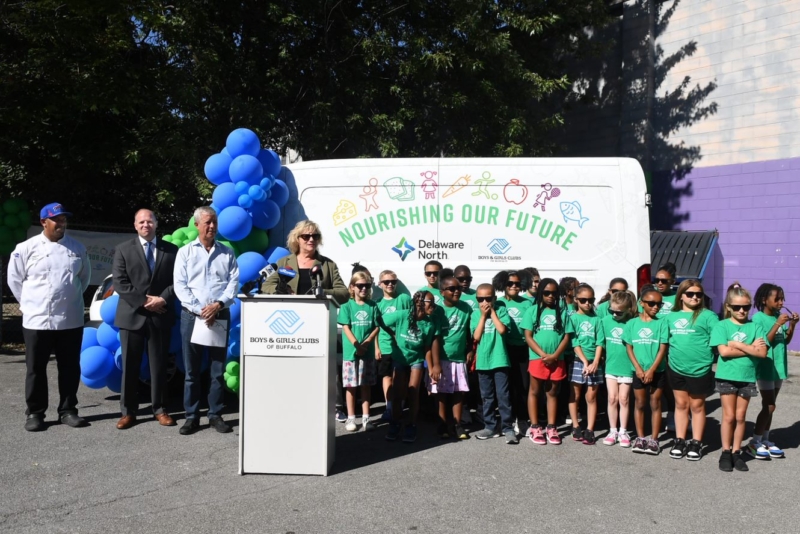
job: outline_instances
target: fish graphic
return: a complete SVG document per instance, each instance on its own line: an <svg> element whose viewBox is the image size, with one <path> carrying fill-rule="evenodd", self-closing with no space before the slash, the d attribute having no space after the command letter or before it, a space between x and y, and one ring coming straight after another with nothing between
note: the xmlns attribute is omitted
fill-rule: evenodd
<svg viewBox="0 0 800 534"><path fill-rule="evenodd" d="M569 221L573 221L578 222L580 228L582 228L583 224L590 219L586 217L583 217L581 211L582 209L580 205L576 200L571 202L560 202L560 210L564 218L565 223Z"/></svg>

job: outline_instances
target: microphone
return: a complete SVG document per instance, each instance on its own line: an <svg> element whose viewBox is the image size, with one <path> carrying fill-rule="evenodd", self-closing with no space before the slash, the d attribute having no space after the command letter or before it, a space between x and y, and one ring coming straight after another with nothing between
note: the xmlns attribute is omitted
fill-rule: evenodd
<svg viewBox="0 0 800 534"><path fill-rule="evenodd" d="M296 277L296 273L291 267L287 266L278 269L279 282L276 288L275 294L279 294L286 295L292 294L292 291L288 284L293 279Z"/></svg>
<svg viewBox="0 0 800 534"><path fill-rule="evenodd" d="M313 286L314 292L314 296L319 299L324 299L325 297L324 290L321 283L322 277L322 270L320 265L318 263L312 267L310 271L310 275L313 279L314 284Z"/></svg>
<svg viewBox="0 0 800 534"><path fill-rule="evenodd" d="M259 277L255 280L247 285L243 286L243 292L247 294L255 289L254 294L262 294L261 288L263 284L269 276L276 272L277 268L276 264L273 263L268 265L259 271ZM245 287L250 288L246 291L244 291Z"/></svg>

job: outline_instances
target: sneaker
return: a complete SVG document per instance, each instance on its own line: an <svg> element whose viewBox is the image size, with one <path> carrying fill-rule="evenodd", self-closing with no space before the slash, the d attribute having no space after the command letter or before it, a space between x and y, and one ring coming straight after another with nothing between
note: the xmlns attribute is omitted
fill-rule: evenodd
<svg viewBox="0 0 800 534"><path fill-rule="evenodd" d="M417 437L417 426L412 424L406 426L404 435L402 441L405 443L412 443L416 441Z"/></svg>
<svg viewBox="0 0 800 534"><path fill-rule="evenodd" d="M391 421L393 417L392 410L390 409L385 409L385 410L381 416L381 420L384 421Z"/></svg>
<svg viewBox="0 0 800 534"><path fill-rule="evenodd" d="M32 432L36 432L44 430L46 428L43 415L39 414L31 414L27 416L27 418L24 427L26 431Z"/></svg>
<svg viewBox="0 0 800 534"><path fill-rule="evenodd" d="M530 428L529 438L534 444L539 445L546 445L547 441L545 437L544 432L541 426L537 425Z"/></svg>
<svg viewBox="0 0 800 534"><path fill-rule="evenodd" d="M520 435L520 428L519 421L517 420L515 420L513 427L513 432L514 430L515 434Z"/></svg>
<svg viewBox="0 0 800 534"><path fill-rule="evenodd" d="M226 423L223 421L222 417L217 416L209 418L209 426L215 430L220 433L228 433L232 431L232 428Z"/></svg>
<svg viewBox="0 0 800 534"><path fill-rule="evenodd" d="M733 468L738 471L743 472L750 471L746 463L742 457L741 451L737 451L732 454L733 464Z"/></svg>
<svg viewBox="0 0 800 534"><path fill-rule="evenodd" d="M461 424L464 425L468 425L472 424L472 419L471 414L469 409L464 409L462 412L461 420Z"/></svg>
<svg viewBox="0 0 800 534"><path fill-rule="evenodd" d="M772 442L764 440L762 444L767 447L769 454L771 458L784 458L785 456L784 451L778 447Z"/></svg>
<svg viewBox="0 0 800 534"><path fill-rule="evenodd" d="M702 442L692 439L687 446L687 459L691 461L699 461L702 457Z"/></svg>
<svg viewBox="0 0 800 534"><path fill-rule="evenodd" d="M670 412L668 411L667 413L665 429L668 432L675 432L674 412Z"/></svg>
<svg viewBox="0 0 800 534"><path fill-rule="evenodd" d="M680 459L684 457L687 453L687 443L684 439L676 438L670 451L670 457L674 459Z"/></svg>
<svg viewBox="0 0 800 534"><path fill-rule="evenodd" d="M485 428L475 433L475 437L480 440L486 440L492 438L500 437L500 433L491 429Z"/></svg>
<svg viewBox="0 0 800 534"><path fill-rule="evenodd" d="M375 424L370 420L372 419L368 416L362 416L362 430L365 431L373 431L377 428Z"/></svg>
<svg viewBox="0 0 800 534"><path fill-rule="evenodd" d="M579 427L573 427L572 430L572 439L575 441L582 441L583 439L583 432L581 428Z"/></svg>
<svg viewBox="0 0 800 534"><path fill-rule="evenodd" d="M519 442L516 432L512 429L510 429L504 432L505 440L506 444L518 444Z"/></svg>
<svg viewBox="0 0 800 534"><path fill-rule="evenodd" d="M469 435L465 429L464 429L460 424L455 426L455 436L460 440L464 440L469 439Z"/></svg>
<svg viewBox="0 0 800 534"><path fill-rule="evenodd" d="M437 432L438 436L442 439L449 439L450 435L447 425L444 423L440 423L437 428Z"/></svg>
<svg viewBox="0 0 800 534"><path fill-rule="evenodd" d="M627 448L631 447L631 440L630 436L627 431L619 432L617 436L618 441L620 447Z"/></svg>
<svg viewBox="0 0 800 534"><path fill-rule="evenodd" d="M562 441L558 433L557 428L553 425L548 425L546 429L546 435L548 443L555 445L561 445Z"/></svg>
<svg viewBox="0 0 800 534"><path fill-rule="evenodd" d="M644 439L640 437L636 437L633 443L632 452L637 453L646 453L646 443Z"/></svg>
<svg viewBox="0 0 800 534"><path fill-rule="evenodd" d="M355 432L357 429L357 425L355 419L356 418L347 418L345 424L345 429L350 432Z"/></svg>
<svg viewBox="0 0 800 534"><path fill-rule="evenodd" d="M659 442L653 438L646 440L646 443L644 453L652 455L659 455L660 449Z"/></svg>
<svg viewBox="0 0 800 534"><path fill-rule="evenodd" d="M385 437L386 440L391 441L396 441L400 433L401 427L399 422L391 421L389 424L389 428Z"/></svg>
<svg viewBox="0 0 800 534"><path fill-rule="evenodd" d="M341 423L345 423L348 419L346 413L345 413L341 410L337 409L335 414L335 418L337 422Z"/></svg>
<svg viewBox="0 0 800 534"><path fill-rule="evenodd" d="M605 445L612 446L616 444L617 442L618 436L618 432L615 430L611 430L607 436L603 439L603 444Z"/></svg>
<svg viewBox="0 0 800 534"><path fill-rule="evenodd" d="M582 443L585 445L594 445L596 442L594 431L587 428L587 429L584 430Z"/></svg>
<svg viewBox="0 0 800 534"><path fill-rule="evenodd" d="M731 450L723 450L720 457L718 464L721 471L726 472L733 472L733 458Z"/></svg>
<svg viewBox="0 0 800 534"><path fill-rule="evenodd" d="M769 450L766 445L762 442L755 442L751 441L745 448L744 450L747 454L756 459L763 460L769 460L771 456Z"/></svg>

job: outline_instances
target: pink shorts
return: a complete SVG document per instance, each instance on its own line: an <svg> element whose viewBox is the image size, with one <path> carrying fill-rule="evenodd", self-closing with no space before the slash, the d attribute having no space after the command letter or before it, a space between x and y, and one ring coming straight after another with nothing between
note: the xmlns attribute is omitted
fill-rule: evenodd
<svg viewBox="0 0 800 534"><path fill-rule="evenodd" d="M554 365L550 366L546 365L540 358L535 360L530 360L528 368L529 373L532 377L540 380L561 381L566 379L566 365L564 361L559 361Z"/></svg>
<svg viewBox="0 0 800 534"><path fill-rule="evenodd" d="M435 384L432 383L428 374L425 375L427 388L430 393L435 394L439 393L444 394L450 394L458 392L468 392L469 388L468 384L466 363L462 362L452 362L445 360L441 360L440 364L442 368L442 378Z"/></svg>

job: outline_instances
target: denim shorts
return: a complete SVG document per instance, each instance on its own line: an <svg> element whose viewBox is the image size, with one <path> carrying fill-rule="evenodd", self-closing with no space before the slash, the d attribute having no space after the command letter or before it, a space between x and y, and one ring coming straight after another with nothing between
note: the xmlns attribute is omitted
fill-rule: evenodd
<svg viewBox="0 0 800 534"><path fill-rule="evenodd" d="M724 380L716 380L716 390L720 395L731 394L735 394L743 398L750 398L758 396L758 391L755 383Z"/></svg>
<svg viewBox="0 0 800 534"><path fill-rule="evenodd" d="M393 369L396 371L410 372L412 370L423 370L425 362L423 361L410 365L408 365L403 361L393 359L392 364Z"/></svg>

